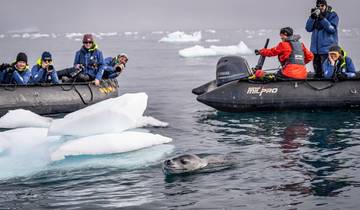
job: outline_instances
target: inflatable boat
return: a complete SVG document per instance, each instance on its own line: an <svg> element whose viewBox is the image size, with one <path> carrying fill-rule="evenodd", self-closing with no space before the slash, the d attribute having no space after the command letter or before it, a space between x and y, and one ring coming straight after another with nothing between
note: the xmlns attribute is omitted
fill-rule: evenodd
<svg viewBox="0 0 360 210"><path fill-rule="evenodd" d="M99 87L90 82L59 84L29 85L0 85L0 116L6 114L8 110L17 109L25 109L43 115L63 113L73 112L74 111L106 99L116 97L118 96L118 84L116 80L104 80Z"/></svg>
<svg viewBox="0 0 360 210"><path fill-rule="evenodd" d="M306 80L297 80L273 77L269 79L250 79L253 74L247 62L244 58L235 56L228 56L220 59L217 64L216 79L198 87L191 91L197 95L197 100L209 106L221 111L230 112L285 110L304 109L304 110L321 109L356 108L360 108L360 79L342 80L328 80L309 78Z"/></svg>

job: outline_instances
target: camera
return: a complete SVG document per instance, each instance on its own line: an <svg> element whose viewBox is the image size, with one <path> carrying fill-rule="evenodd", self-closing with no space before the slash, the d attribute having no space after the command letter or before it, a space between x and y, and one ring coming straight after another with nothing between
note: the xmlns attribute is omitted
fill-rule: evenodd
<svg viewBox="0 0 360 210"><path fill-rule="evenodd" d="M311 15L315 17L319 17L319 16L321 13L321 11L319 7L316 7L311 10L311 12L312 10Z"/></svg>
<svg viewBox="0 0 360 210"><path fill-rule="evenodd" d="M54 66L52 65L50 65L47 67L47 71L50 71L54 70Z"/></svg>

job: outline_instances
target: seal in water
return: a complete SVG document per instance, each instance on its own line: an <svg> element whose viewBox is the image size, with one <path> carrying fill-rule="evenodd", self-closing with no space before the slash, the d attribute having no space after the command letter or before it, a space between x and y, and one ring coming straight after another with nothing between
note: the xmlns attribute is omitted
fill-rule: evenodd
<svg viewBox="0 0 360 210"><path fill-rule="evenodd" d="M200 158L199 156L192 154L185 154L169 159L165 160L163 163L163 171L165 175L173 175L187 173L207 168L224 167L230 166L232 164L227 161L225 156L211 156L204 158Z"/></svg>

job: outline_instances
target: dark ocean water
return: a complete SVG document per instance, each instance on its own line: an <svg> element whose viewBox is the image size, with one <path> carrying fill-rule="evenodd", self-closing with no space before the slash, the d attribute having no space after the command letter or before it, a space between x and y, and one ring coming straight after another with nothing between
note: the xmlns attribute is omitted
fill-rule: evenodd
<svg viewBox="0 0 360 210"><path fill-rule="evenodd" d="M231 154L237 164L232 167L220 170L183 176L165 177L161 170L161 160L129 167L118 165L128 154L93 157L80 157L67 160L67 164L61 164L23 176L0 180L0 209L78 209L122 208L131 209L304 209L357 209L360 203L358 198L360 194L360 128L360 111L315 112L310 110L306 112L256 112L235 114L219 112L197 102L191 93L191 89L215 78L215 66L219 57L193 58L181 58L178 54L178 50L195 45L195 43L176 44L172 43L159 43L158 40L165 35L151 32L140 32L136 34L105 37L97 41L106 56L114 55L120 52L126 52L130 58L126 70L119 78L120 94L131 92L146 92L149 96L148 106L146 114L171 124L165 128L150 128L152 132L173 138L174 149L162 159L184 153L203 154ZM12 38L8 35L0 39L2 49L0 59L10 60L16 56L17 51L24 50L29 54L30 62L34 62L43 50L50 50L59 69L71 65L75 52L81 44L60 34L55 38L30 39L26 38ZM220 39L219 43L196 43L207 47L212 44L219 45L236 45L242 40L252 49L261 48L266 37L272 38L270 45L274 45L278 40L278 32L274 30L255 30L253 34L245 29L234 30L211 33L203 32L204 39ZM350 32L346 31L341 32L342 43L348 50L356 65L360 67L359 32L356 28ZM96 165L77 165L77 161L84 160L107 161L106 166ZM276 59L267 59L266 68L277 67ZM246 57L251 65L255 64L257 57L250 55ZM309 35L304 33L304 40L309 44ZM147 152L155 155L157 148L153 148Z"/></svg>

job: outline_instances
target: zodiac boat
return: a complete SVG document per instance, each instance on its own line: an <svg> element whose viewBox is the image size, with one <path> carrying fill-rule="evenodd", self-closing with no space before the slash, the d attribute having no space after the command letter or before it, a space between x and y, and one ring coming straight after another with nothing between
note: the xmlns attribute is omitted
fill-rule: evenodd
<svg viewBox="0 0 360 210"><path fill-rule="evenodd" d="M56 84L48 85L50 84L36 85L0 85L0 116L6 114L8 110L19 109L25 109L42 115L64 113L72 112L103 100L110 98L117 97L118 95L118 84L116 80L104 80L99 87L90 82L60 84Z"/></svg>
<svg viewBox="0 0 360 210"><path fill-rule="evenodd" d="M253 79L249 79L253 74L247 62L244 58L235 56L222 57L217 64L216 79L198 87L193 89L192 92L197 95L197 100L209 106L221 111L230 112L287 110L302 109L307 110L314 109L360 108L360 82L358 78L346 80L327 80L310 78L306 80L282 79L278 78L269 80Z"/></svg>

